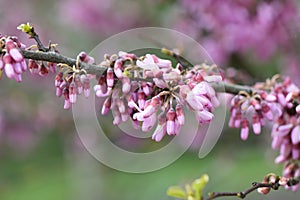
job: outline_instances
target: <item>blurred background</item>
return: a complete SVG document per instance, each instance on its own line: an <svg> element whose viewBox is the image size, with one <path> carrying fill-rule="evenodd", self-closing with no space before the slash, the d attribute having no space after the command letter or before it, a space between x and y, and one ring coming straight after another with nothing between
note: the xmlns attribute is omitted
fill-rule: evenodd
<svg viewBox="0 0 300 200"><path fill-rule="evenodd" d="M46 200L83 199L131 200L136 199L172 199L165 195L167 188L172 185L188 183L205 173L212 178L205 191L239 191L245 189L254 181L260 181L264 175L270 172L281 174L282 166L273 164L277 153L270 149L270 131L266 128L263 135L256 137L252 134L247 142L242 142L239 137L239 130L225 128L219 141L210 154L203 159L197 158L199 144L195 143L192 148L173 164L161 170L145 174L129 174L110 169L91 157L82 145L76 133L71 111L63 111L63 99L55 98L54 75L40 77L25 73L24 81L20 84L3 77L0 83L1 102L0 107L0 200L29 200L42 199ZM50 41L58 43L60 52L65 55L74 57L81 51L89 52L100 42L112 35L128 29L146 26L157 26L175 29L190 36L202 44L215 61L224 71L227 77L239 83L252 84L278 73L290 76L300 85L299 42L299 31L300 3L295 0L275 1L261 0L123 0L62 0L58 1L18 0L0 0L0 33L17 36L27 45L33 44L26 36L15 29L21 23L29 22L33 24L45 45ZM111 133L111 137L117 145L125 146L130 143L133 149L147 151L156 145L152 140L141 144L135 141L129 141L116 133ZM282 190L263 196L253 193L247 199L299 199L299 192L295 193ZM113 125L107 122L108 129Z"/></svg>

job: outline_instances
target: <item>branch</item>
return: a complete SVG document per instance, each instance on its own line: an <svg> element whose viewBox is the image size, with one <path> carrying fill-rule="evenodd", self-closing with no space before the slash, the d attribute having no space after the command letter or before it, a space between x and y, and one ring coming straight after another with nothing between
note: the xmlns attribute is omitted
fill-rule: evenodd
<svg viewBox="0 0 300 200"><path fill-rule="evenodd" d="M76 59L70 58L60 54L53 52L37 52L33 51L25 50L22 49L21 51L24 57L24 58L36 60L46 61L56 63L61 63L66 64L70 66L76 65ZM79 62L79 67L82 69L87 70L85 71L89 74L93 74L97 75L98 74L102 74L106 69L106 67L101 66L97 65L93 65L81 62Z"/></svg>
<svg viewBox="0 0 300 200"><path fill-rule="evenodd" d="M203 200L211 200L220 197L231 196L235 196L240 198L243 199L250 193L256 190L256 189L265 187L272 188L278 188L279 186L279 184L277 183L262 183L254 182L253 184L252 182L252 187L242 192L216 192L210 193L209 197Z"/></svg>
<svg viewBox="0 0 300 200"><path fill-rule="evenodd" d="M210 83L214 88L217 92L224 92L233 94L237 94L241 91L244 91L250 94L254 92L255 91L254 88L250 87L251 86L246 86L233 84L222 82L218 83Z"/></svg>
<svg viewBox="0 0 300 200"><path fill-rule="evenodd" d="M76 65L76 59L71 58L54 52L50 52L32 51L22 49L21 51L24 57L24 58L36 60L46 61L56 63L62 63L66 64L70 66ZM215 88L217 92L224 92L233 94L237 94L241 91L246 91L247 93L251 93L253 92L253 88L246 86L238 85L227 83L221 82L223 83L211 83L214 88ZM79 66L80 68L85 70L88 74L95 74L95 75L104 73L106 69L106 67L101 66L97 65L93 65L81 62L79 62Z"/></svg>
<svg viewBox="0 0 300 200"><path fill-rule="evenodd" d="M281 186L279 181L277 180L276 182L272 183L265 183L253 182L251 187L244 191L240 192L214 192L210 193L208 198L202 200L210 200L215 199L219 197L234 196L243 199L249 194L259 188L268 188L276 190ZM287 180L286 181L286 185L289 186L293 186L299 184L300 177L296 177L294 178L290 178Z"/></svg>

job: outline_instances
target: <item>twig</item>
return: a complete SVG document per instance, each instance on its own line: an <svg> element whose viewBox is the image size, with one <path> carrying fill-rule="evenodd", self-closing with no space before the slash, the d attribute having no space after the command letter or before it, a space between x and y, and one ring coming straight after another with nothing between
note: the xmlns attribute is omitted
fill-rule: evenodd
<svg viewBox="0 0 300 200"><path fill-rule="evenodd" d="M208 195L210 196L202 200L210 200L215 199L219 197L234 196L243 199L249 194L259 188L269 188L275 190L279 190L277 189L281 186L277 180L276 182L272 183L264 183L254 182L252 183L252 187L249 188L244 191L240 192L213 192ZM299 184L300 178L300 177L294 177L296 178L291 178L287 180L287 185L289 186L293 186Z"/></svg>
<svg viewBox="0 0 300 200"><path fill-rule="evenodd" d="M25 50L22 49L21 51L24 57L24 58L36 60L46 61L56 63L62 63L66 64L70 66L76 65L76 60L54 52L37 52L33 51ZM102 74L106 69L106 67L101 66L97 65L93 65L81 62L79 62L79 66L80 68L85 70L88 74L93 74L97 75L98 74Z"/></svg>
<svg viewBox="0 0 300 200"><path fill-rule="evenodd" d="M210 193L209 197L203 200L211 200L220 197L231 196L235 196L239 198L243 199L250 193L254 191L259 188L265 187L272 188L277 187L278 183L262 183L254 182L253 184L252 182L252 187L242 192L216 192Z"/></svg>
<svg viewBox="0 0 300 200"><path fill-rule="evenodd" d="M46 61L56 63L62 63L66 64L70 66L76 65L76 60L72 58L53 52L49 52L31 51L22 49L21 51L24 57L24 58L36 60ZM238 85L222 82L220 83L211 83L211 85L215 88L217 92L224 92L233 94L237 94L241 91L246 91L247 93L251 93L254 91L252 87L246 86ZM101 66L97 65L93 65L81 62L79 62L79 66L80 68L85 70L88 74L95 74L95 75L104 73L106 69L106 67Z"/></svg>

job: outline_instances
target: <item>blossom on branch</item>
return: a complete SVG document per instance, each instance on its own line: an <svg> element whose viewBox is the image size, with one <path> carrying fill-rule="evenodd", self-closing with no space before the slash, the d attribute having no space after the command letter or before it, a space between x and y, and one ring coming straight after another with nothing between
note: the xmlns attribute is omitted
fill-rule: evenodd
<svg viewBox="0 0 300 200"><path fill-rule="evenodd" d="M106 55L101 65L107 67L106 72L98 77L98 85L94 86L97 97L106 97L101 113L106 115L110 109L113 112L114 118L113 124L117 125L130 119L136 128L141 128L142 131L147 132L153 129L158 120L158 124L154 132L152 138L156 141L160 141L165 134L172 135L177 135L184 124L184 106L193 112L199 123L209 123L213 118L213 109L219 105L215 90L208 82L218 82L222 80L215 69L215 66L209 66L205 64L195 66L190 69L182 67L179 62L174 68L170 60L162 59L153 54L147 54L138 58L136 55L122 52L117 55Z"/></svg>

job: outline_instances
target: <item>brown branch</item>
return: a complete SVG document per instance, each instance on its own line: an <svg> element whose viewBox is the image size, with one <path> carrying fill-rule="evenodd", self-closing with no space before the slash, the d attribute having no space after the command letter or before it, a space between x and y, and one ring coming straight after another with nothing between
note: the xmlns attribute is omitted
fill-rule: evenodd
<svg viewBox="0 0 300 200"><path fill-rule="evenodd" d="M70 66L76 65L76 60L72 58L53 52L31 51L22 49L21 51L24 57L24 58L36 60L46 61L56 63L61 63L66 64ZM252 93L254 89L248 86L237 85L223 82L219 82L221 83L211 83L211 84L215 89L218 92L224 92L233 94L237 94L241 91L245 91L248 93ZM93 65L81 62L79 62L79 66L80 68L85 70L88 74L95 74L95 75L104 73L106 69L106 67L101 66L97 65Z"/></svg>
<svg viewBox="0 0 300 200"><path fill-rule="evenodd" d="M70 58L60 54L53 52L44 52L34 51L24 50L22 49L21 51L24 57L24 58L36 60L45 61L56 63L61 63L66 64L70 66L76 65L76 59ZM97 75L98 74L102 74L106 69L106 67L101 66L97 65L93 65L81 62L79 62L79 66L80 68L85 70L88 74L93 74Z"/></svg>
<svg viewBox="0 0 300 200"><path fill-rule="evenodd" d="M202 199L205 200L210 200L215 199L220 197L224 197L233 196L243 199L249 194L258 189L259 188L269 188L275 190L279 190L277 189L281 186L277 180L275 183L262 183L256 182L252 183L252 187L249 188L244 191L240 192L214 192L210 193L208 198ZM291 178L287 181L287 185L289 186L293 186L299 184L300 178L300 177L295 177L297 178Z"/></svg>
<svg viewBox="0 0 300 200"><path fill-rule="evenodd" d="M237 94L241 91L244 91L250 94L251 94L255 91L254 88L253 88L249 86L239 85L233 84L222 82L218 83L211 83L211 84L217 92L224 92L233 94Z"/></svg>

